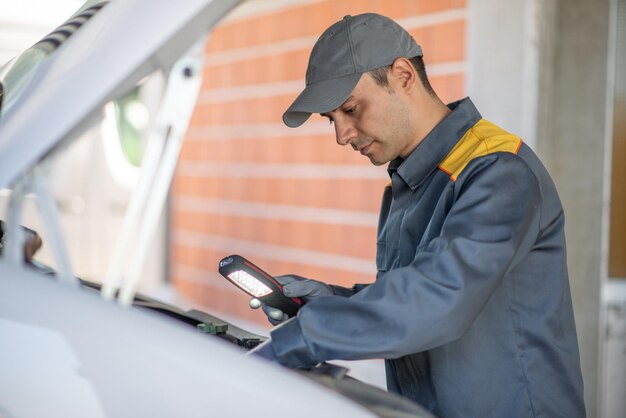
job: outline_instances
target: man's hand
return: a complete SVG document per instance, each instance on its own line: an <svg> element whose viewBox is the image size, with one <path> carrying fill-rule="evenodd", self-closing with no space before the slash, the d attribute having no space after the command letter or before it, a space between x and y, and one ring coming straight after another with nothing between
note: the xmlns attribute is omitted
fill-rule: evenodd
<svg viewBox="0 0 626 418"><path fill-rule="evenodd" d="M307 302L317 297L322 296L333 295L332 289L325 283L295 275L283 275L274 277L279 284L283 286L283 294L288 297L298 297ZM269 321L273 325L277 325L289 319L287 315L278 309L267 306L257 299L253 298L250 302L250 307L255 310L261 306Z"/></svg>
<svg viewBox="0 0 626 418"><path fill-rule="evenodd" d="M266 305L258 299L252 298L249 303L249 306L253 309L257 309L261 307L264 312L268 318L269 322L273 325L277 325L289 319L289 316L280 310L275 308L270 307Z"/></svg>

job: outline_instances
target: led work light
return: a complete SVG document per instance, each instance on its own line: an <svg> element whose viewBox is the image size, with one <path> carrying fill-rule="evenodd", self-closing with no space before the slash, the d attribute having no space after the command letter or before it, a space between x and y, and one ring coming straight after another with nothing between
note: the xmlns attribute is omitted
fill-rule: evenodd
<svg viewBox="0 0 626 418"><path fill-rule="evenodd" d="M219 273L235 285L251 296L260 300L268 306L279 309L291 317L295 315L304 302L299 298L291 298L283 295L282 291L282 287L274 278L240 255L231 255L219 261Z"/></svg>

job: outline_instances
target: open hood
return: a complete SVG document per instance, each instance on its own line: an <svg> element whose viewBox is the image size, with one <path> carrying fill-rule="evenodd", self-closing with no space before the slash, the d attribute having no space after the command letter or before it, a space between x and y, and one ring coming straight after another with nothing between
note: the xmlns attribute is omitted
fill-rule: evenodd
<svg viewBox="0 0 626 418"><path fill-rule="evenodd" d="M180 2L165 0L90 1L87 5L97 6L98 11L39 64L28 83L10 105L5 102L5 109L0 118L0 188L12 187L18 179L65 140L77 137L88 124L90 118L97 115L103 105L136 84L145 76L158 69L167 69L196 42L199 37L208 31L226 14L238 4L241 0L187 0Z"/></svg>

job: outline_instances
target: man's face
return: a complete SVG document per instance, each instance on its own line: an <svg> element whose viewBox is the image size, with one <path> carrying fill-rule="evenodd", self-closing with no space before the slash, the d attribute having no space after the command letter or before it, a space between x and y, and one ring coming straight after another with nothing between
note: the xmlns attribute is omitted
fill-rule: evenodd
<svg viewBox="0 0 626 418"><path fill-rule="evenodd" d="M399 156L406 157L415 147L415 134L410 127L409 118L409 106L402 92L395 92L389 88L378 85L369 74L364 74L359 81L350 96L339 108L324 114L335 126L337 144L344 145L351 145L353 149L368 157L374 165L383 165Z"/></svg>

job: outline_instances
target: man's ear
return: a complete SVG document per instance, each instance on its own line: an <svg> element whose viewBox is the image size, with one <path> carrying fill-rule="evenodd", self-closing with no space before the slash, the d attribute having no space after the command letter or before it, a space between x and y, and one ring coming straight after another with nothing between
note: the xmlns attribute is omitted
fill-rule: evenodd
<svg viewBox="0 0 626 418"><path fill-rule="evenodd" d="M397 83L395 87L403 89L408 93L413 91L416 87L420 85L419 83L417 72L409 60L405 58L398 58L391 64L390 72Z"/></svg>

